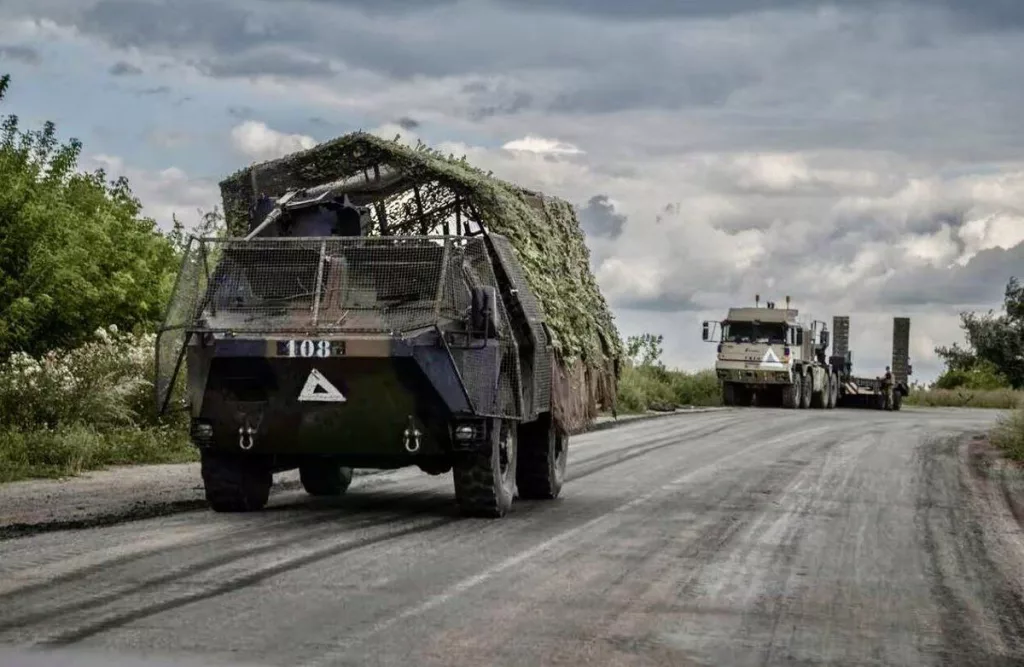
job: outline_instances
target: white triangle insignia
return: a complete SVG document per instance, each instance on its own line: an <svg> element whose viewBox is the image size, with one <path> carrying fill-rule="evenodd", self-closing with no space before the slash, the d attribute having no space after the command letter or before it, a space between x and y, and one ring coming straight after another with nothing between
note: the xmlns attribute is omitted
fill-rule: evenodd
<svg viewBox="0 0 1024 667"><path fill-rule="evenodd" d="M768 348L762 360L761 365L763 366L780 368L784 366L777 356L772 348Z"/></svg>
<svg viewBox="0 0 1024 667"><path fill-rule="evenodd" d="M306 402L345 402L347 399L334 385L327 380L321 372L313 368L299 395L298 400Z"/></svg>

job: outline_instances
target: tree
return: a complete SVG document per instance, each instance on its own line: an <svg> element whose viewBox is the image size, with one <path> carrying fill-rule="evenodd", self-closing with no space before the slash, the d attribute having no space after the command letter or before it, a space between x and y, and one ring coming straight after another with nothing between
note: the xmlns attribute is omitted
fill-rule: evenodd
<svg viewBox="0 0 1024 667"><path fill-rule="evenodd" d="M997 315L991 310L982 315L971 312L960 313L961 327L964 331L967 344L966 349L955 343L948 347L937 347L934 352L946 362L947 370L937 383L956 386L980 383L990 385L997 380L992 378L1005 378L1005 382L1016 389L1024 388L1024 286L1014 277L1010 277L1004 292L1003 313Z"/></svg>
<svg viewBox="0 0 1024 667"><path fill-rule="evenodd" d="M643 366L664 367L661 361L663 336L645 333L638 336L629 336L625 344L627 356L636 366Z"/></svg>
<svg viewBox="0 0 1024 667"><path fill-rule="evenodd" d="M82 143L73 138L64 143L58 142L55 125L47 121L41 130L22 130L17 115L0 118L0 328L0 360L16 350L36 354L55 348L81 344L99 327L114 324L124 330L150 329L160 319L172 285L180 256L171 240L159 231L154 220L141 216L141 203L135 198L126 179L108 181L102 169L89 174L76 171ZM10 84L10 76L0 77L0 103Z"/></svg>

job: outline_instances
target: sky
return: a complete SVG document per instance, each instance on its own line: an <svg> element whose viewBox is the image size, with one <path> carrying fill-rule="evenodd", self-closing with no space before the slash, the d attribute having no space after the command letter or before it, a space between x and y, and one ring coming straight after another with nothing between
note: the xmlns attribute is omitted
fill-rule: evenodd
<svg viewBox="0 0 1024 667"><path fill-rule="evenodd" d="M830 323L833 315L850 315L855 373L878 374L889 360L893 316L911 316L913 379L929 382L943 369L934 346L963 341L958 313L999 308L1006 281L1024 270L1024 4L1015 0L871 0L841 5L799 0L352 0L3 0L0 4L0 69L14 79L0 113L15 113L29 126L53 119L61 136L83 141L82 167L127 176L147 213L168 228L173 213L188 224L219 204L218 180L249 163L279 156L358 129L427 142L504 177L567 199L577 206L591 251L592 266L624 336L648 332L664 335L665 363L690 371L712 366L715 349L701 340L701 321L722 319L728 307L789 296L801 315Z"/></svg>

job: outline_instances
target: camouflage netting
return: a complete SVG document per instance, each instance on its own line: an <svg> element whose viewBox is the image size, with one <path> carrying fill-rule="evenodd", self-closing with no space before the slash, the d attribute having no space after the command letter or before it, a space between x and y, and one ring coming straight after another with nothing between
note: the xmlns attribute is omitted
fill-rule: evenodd
<svg viewBox="0 0 1024 667"><path fill-rule="evenodd" d="M419 143L415 148L360 132L346 135L301 152L241 170L220 183L226 223L232 235L244 235L249 227L249 212L259 194L279 196L288 191L312 187L344 179L364 177L366 184L363 200L354 203L371 206L375 235L460 233L476 225L509 238L526 272L526 279L540 301L553 336L560 368L553 379L556 420L573 431L597 415L598 410L613 408L617 382L615 370L622 355L621 340L607 304L589 268L589 251L573 207L567 202L502 181L458 158L444 155Z"/></svg>

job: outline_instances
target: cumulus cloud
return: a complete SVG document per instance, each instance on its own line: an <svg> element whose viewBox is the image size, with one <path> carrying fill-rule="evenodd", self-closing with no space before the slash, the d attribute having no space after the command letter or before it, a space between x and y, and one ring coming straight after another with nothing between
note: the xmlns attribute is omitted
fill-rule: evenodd
<svg viewBox="0 0 1024 667"><path fill-rule="evenodd" d="M232 144L237 151L243 155L256 161L263 161L277 158L296 151L311 148L318 143L314 138L305 135L284 133L272 129L262 122L250 120L246 120L232 128L231 133Z"/></svg>
<svg viewBox="0 0 1024 667"><path fill-rule="evenodd" d="M11 61L31 65L36 65L42 62L42 58L38 50L29 46L19 45L4 45L0 44L0 61Z"/></svg>
<svg viewBox="0 0 1024 667"><path fill-rule="evenodd" d="M119 61L112 65L108 71L113 76L134 76L142 74L143 70L139 67L130 63L123 61Z"/></svg>
<svg viewBox="0 0 1024 667"><path fill-rule="evenodd" d="M579 211L579 217L584 231L592 237L616 239L623 233L628 218L617 211L616 203L606 195L593 195Z"/></svg>
<svg viewBox="0 0 1024 667"><path fill-rule="evenodd" d="M503 146L504 150L548 154L578 155L584 153L581 149L571 144L565 142L533 136L526 137L506 142Z"/></svg>

